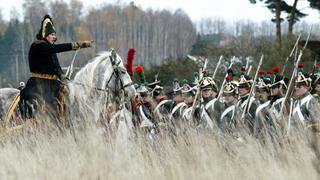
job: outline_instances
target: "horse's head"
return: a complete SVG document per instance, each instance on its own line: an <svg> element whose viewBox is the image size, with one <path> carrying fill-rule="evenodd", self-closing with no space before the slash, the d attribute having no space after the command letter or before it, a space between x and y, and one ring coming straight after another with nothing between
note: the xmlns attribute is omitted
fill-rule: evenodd
<svg viewBox="0 0 320 180"><path fill-rule="evenodd" d="M107 63L108 61L109 63L108 67L110 68L112 73L111 74L107 80L105 86L113 92L114 94L119 95L119 93L124 92L126 96L130 98L134 96L136 92L132 82L131 78L126 69L120 56L112 49L112 50L108 52L106 59Z"/></svg>
<svg viewBox="0 0 320 180"><path fill-rule="evenodd" d="M97 88L101 90L105 89L117 96L118 95L123 92L126 96L130 98L135 95L135 89L132 82L131 78L126 69L120 56L113 50L105 52L99 53L93 60L93 61L89 63L76 74L74 81L82 84L88 88Z"/></svg>

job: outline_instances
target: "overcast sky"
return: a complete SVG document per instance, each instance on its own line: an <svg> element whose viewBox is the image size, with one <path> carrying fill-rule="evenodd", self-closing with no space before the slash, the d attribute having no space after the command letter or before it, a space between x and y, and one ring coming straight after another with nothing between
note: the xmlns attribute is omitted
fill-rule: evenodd
<svg viewBox="0 0 320 180"><path fill-rule="evenodd" d="M228 21L233 21L241 19L249 19L255 21L270 20L273 16L269 10L265 7L263 3L254 4L250 4L248 0L134 0L135 4L145 9L149 8L156 9L168 9L174 11L179 8L186 12L193 21L197 21L203 18L212 17L219 17L223 18ZM8 20L10 16L10 11L14 8L22 15L21 9L23 0L6 0L5 3L0 3L0 8L5 19ZM320 23L320 14L318 11L308 8L308 3L304 0L300 0L298 3L298 9L303 9L303 12L310 14L304 20L309 22ZM98 7L105 3L115 3L120 1L118 0L81 0L86 8L91 7ZM128 3L133 0L121 0L122 3ZM289 4L293 4L293 0L286 0ZM50 0L46 1L50 3ZM70 0L64 0L68 2Z"/></svg>

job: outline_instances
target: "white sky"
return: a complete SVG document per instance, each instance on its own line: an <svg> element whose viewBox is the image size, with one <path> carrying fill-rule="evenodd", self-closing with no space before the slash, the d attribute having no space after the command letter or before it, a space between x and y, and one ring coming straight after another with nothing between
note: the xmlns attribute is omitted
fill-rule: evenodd
<svg viewBox="0 0 320 180"><path fill-rule="evenodd" d="M119 3L119 1L122 3L129 3L130 1L134 1L135 4L145 9L149 8L156 9L168 9L174 11L179 8L186 12L193 21L197 21L203 18L212 17L220 17L228 21L235 21L241 19L248 19L254 21L270 20L273 16L269 10L265 7L263 3L259 2L258 4L250 4L249 0L82 0L85 8L92 7L98 7L105 3ZM22 6L23 0L6 0L5 3L1 2L0 7L2 13L4 18L8 20L10 16L10 13L14 7L22 16ZM303 19L309 22L320 23L320 15L319 11L308 8L308 2L305 0L300 0L298 3L298 9L303 9L303 13L304 12L310 15ZM286 0L289 4L293 4L293 0ZM68 2L70 0L64 0Z"/></svg>

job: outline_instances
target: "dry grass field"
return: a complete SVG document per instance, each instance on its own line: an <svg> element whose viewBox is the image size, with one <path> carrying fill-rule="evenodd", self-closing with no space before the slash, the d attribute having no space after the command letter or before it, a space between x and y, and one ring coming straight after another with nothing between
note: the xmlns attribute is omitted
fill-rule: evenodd
<svg viewBox="0 0 320 180"><path fill-rule="evenodd" d="M289 138L281 140L280 143L262 143L251 137L244 137L245 142L241 142L232 137L206 130L198 131L190 128L174 137L164 133L155 140L151 140L140 133L133 133L128 140L124 139L117 133L99 133L91 126L75 130L75 137L68 130L62 133L52 128L39 128L35 130L29 129L0 137L0 179L110 179L144 179L148 180L177 179L189 180L200 179L250 179L254 180L287 179L319 179L316 169L317 158L306 137L301 133L297 133Z"/></svg>

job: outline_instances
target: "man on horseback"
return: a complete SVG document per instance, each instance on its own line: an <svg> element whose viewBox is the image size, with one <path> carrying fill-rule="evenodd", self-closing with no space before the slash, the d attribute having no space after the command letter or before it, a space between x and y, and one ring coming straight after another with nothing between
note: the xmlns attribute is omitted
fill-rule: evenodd
<svg viewBox="0 0 320 180"><path fill-rule="evenodd" d="M49 15L45 15L44 19L42 20L40 30L36 36L36 40L31 45L29 52L29 66L31 74L31 78L27 81L26 86L21 92L21 102L29 107L21 111L26 116L34 117L34 110L39 110L42 108L54 118L58 118L61 114L60 110L63 105L61 97L61 92L68 79L64 74L62 70L57 57L57 53L84 48L91 47L92 45L91 41L86 41L69 43L55 44L57 40L56 32L51 18Z"/></svg>

